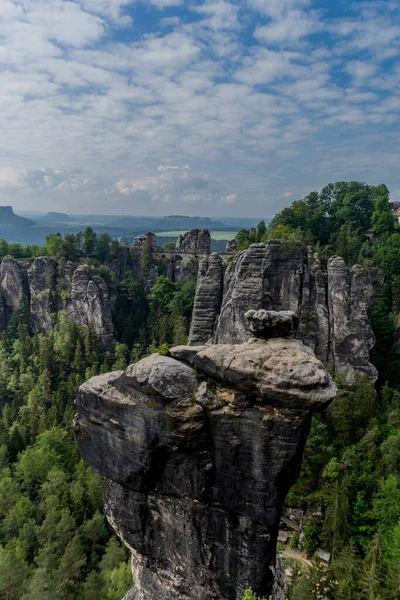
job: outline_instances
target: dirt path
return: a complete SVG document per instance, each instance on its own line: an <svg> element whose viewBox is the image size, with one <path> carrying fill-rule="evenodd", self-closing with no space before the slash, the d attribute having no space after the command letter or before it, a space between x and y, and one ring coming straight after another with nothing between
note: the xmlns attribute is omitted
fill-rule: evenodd
<svg viewBox="0 0 400 600"><path fill-rule="evenodd" d="M306 554L299 551L291 548L287 545L284 550L280 552L281 556L284 558L290 558L298 561L302 563L303 566L307 567L311 567L312 565L311 561L307 559Z"/></svg>

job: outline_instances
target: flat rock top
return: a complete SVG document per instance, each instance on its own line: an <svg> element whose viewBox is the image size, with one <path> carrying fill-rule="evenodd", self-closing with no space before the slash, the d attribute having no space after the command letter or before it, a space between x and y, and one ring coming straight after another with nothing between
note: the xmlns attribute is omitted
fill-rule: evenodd
<svg viewBox="0 0 400 600"><path fill-rule="evenodd" d="M254 338L241 345L214 345L198 347L178 347L170 350L170 355L193 364L197 369L217 381L233 387L268 404L297 409L321 409L333 400L337 392L336 385L323 365L309 348L299 341L276 338L267 341Z"/></svg>
<svg viewBox="0 0 400 600"><path fill-rule="evenodd" d="M276 338L266 340L251 338L247 343L235 345L215 345L195 347L179 346L170 350L170 356L152 355L128 367L124 371L92 378L79 389L114 401L135 404L133 390L137 391L141 395L156 397L167 403L190 399L195 402L204 379L199 373L207 376L216 383L245 394L250 404L258 402L263 404L305 411L312 409L316 410L324 408L336 395L337 387L323 365L315 356L311 350L299 341Z"/></svg>

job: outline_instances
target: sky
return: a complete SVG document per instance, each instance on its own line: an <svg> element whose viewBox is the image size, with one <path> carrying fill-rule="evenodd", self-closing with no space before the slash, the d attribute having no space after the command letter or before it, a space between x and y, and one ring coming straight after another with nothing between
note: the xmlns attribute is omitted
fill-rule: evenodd
<svg viewBox="0 0 400 600"><path fill-rule="evenodd" d="M11 204L15 209L110 214L268 217L309 192L339 179L388 184L393 200L400 200L400 5L399 1L277 0L0 0L0 205Z"/></svg>

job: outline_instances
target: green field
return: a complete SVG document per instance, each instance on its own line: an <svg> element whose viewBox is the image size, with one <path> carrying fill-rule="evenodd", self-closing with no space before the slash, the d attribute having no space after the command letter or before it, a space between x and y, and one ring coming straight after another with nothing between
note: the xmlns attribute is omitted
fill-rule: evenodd
<svg viewBox="0 0 400 600"><path fill-rule="evenodd" d="M230 240L234 238L239 230L234 230L232 231L210 231L211 238L215 240ZM181 235L187 232L185 231L166 231L164 232L157 232L156 235L158 237L167 237L176 238Z"/></svg>

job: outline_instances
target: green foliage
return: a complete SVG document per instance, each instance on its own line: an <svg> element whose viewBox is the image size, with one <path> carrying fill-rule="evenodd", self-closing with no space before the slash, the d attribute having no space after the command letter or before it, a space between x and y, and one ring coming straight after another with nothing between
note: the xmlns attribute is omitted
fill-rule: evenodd
<svg viewBox="0 0 400 600"><path fill-rule="evenodd" d="M71 430L74 408L73 403L78 385L91 373L99 372L106 353L87 329L69 322L64 313L60 313L54 331L44 334L32 335L25 324L23 311L16 323L7 330L0 341L0 403L3 407L0 417L0 598L28 600L82 600L93 598L94 590L101 597L120 600L133 583L126 551L113 539L102 511L101 493L102 481L79 457ZM120 365L129 351L120 343L115 350L115 361Z"/></svg>
<svg viewBox="0 0 400 600"><path fill-rule="evenodd" d="M83 238L82 249L85 256L90 257L95 256L97 249L97 235L89 225L83 232Z"/></svg>
<svg viewBox="0 0 400 600"><path fill-rule="evenodd" d="M303 238L316 245L323 260L336 253L344 257L350 265L360 260L373 279L376 278L377 296L370 309L370 318L376 339L371 357L379 372L377 392L367 380L360 380L356 386L345 386L340 380L338 397L324 414L314 418L305 450L303 466L298 482L290 492L287 501L322 516L310 517L304 531L303 547L310 555L318 545L331 552L332 559L328 573L318 575L315 570L304 571L294 578L290 599L327 598L330 600L394 600L400 598L400 385L399 350L399 326L400 326L400 228L390 211L389 193L385 185L373 187L358 182L331 184L318 193L310 194L275 216L266 235L271 238L287 239L299 228ZM313 591L311 573L313 571L320 583L319 595ZM384 284L377 267L384 271Z"/></svg>
<svg viewBox="0 0 400 600"><path fill-rule="evenodd" d="M357 252L361 247L363 236L375 223L377 233L381 228L377 222L388 218L380 219L380 214L390 215L389 206L389 193L385 185L371 186L364 183L356 182L340 182L326 186L319 192L312 192L302 200L295 201L291 206L284 209L274 217L267 230L272 231L279 225L289 227L291 231L300 230L311 242L335 248L341 247L346 258L351 259L357 258ZM385 231L391 230L387 222Z"/></svg>
<svg viewBox="0 0 400 600"><path fill-rule="evenodd" d="M168 252L175 252L175 242L167 242L165 245L165 250Z"/></svg>
<svg viewBox="0 0 400 600"><path fill-rule="evenodd" d="M251 588L247 588L249 589L246 589L242 597L242 600L264 600L253 592Z"/></svg>

